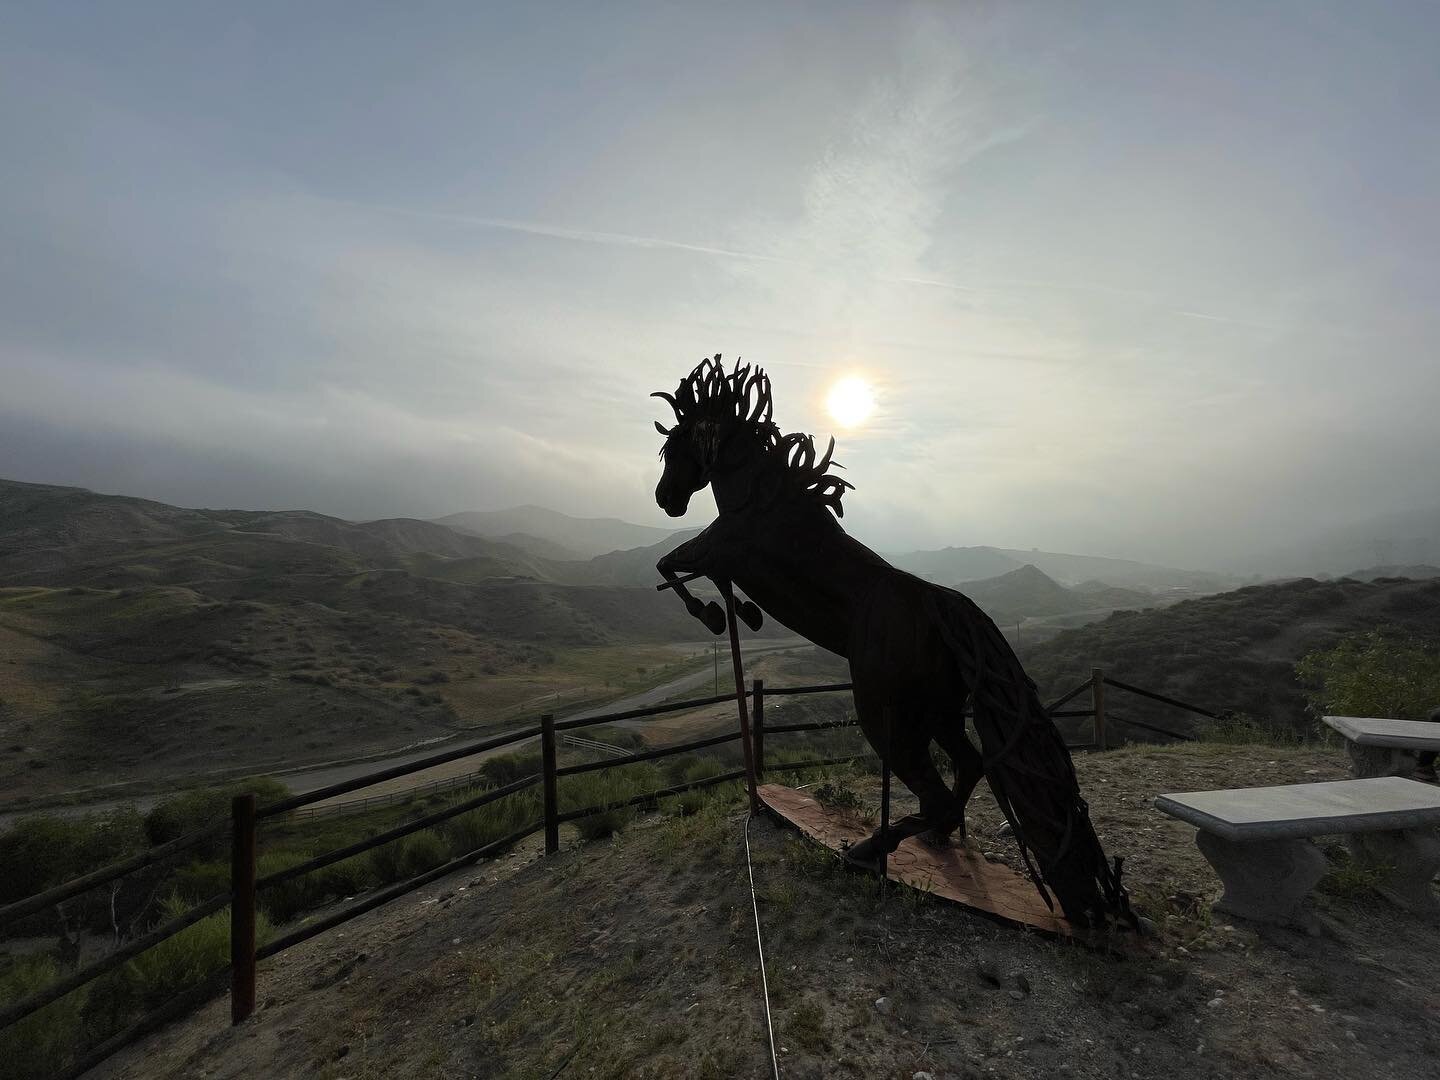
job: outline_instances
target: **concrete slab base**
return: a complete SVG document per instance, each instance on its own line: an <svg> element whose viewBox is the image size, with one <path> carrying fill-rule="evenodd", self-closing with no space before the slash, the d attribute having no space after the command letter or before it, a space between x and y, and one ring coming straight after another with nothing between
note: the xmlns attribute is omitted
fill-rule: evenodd
<svg viewBox="0 0 1440 1080"><path fill-rule="evenodd" d="M1326 870L1326 859L1319 849L1307 839L1231 841L1202 830L1196 834L1197 845L1224 884L1224 894L1214 905L1214 910L1249 920L1276 925L1297 927L1312 933L1317 932L1316 920L1304 909L1304 901Z"/></svg>

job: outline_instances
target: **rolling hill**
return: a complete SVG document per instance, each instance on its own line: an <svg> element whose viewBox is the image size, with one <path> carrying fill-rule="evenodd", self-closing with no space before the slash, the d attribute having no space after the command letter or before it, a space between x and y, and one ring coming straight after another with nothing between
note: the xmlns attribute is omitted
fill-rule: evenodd
<svg viewBox="0 0 1440 1080"><path fill-rule="evenodd" d="M673 530L635 524L612 518L578 518L542 507L530 505L495 511L477 511L457 513L438 519L437 524L462 532L489 538L504 538L516 534L537 539L570 554L572 560L586 559L613 551L653 545L664 541L673 534Z"/></svg>
<svg viewBox="0 0 1440 1080"><path fill-rule="evenodd" d="M0 748L0 786L13 796L216 767L236 768L324 759L508 722L534 700L576 702L648 684L683 657L668 644L705 636L673 597L653 590L653 557L640 587L600 583L578 563L551 562L515 546L410 518L354 523L304 511L263 512L191 509L68 488L0 481Z"/></svg>
<svg viewBox="0 0 1440 1080"><path fill-rule="evenodd" d="M1119 608L1140 608L1153 606L1157 601L1149 594L1102 585L1088 590L1066 588L1031 564L993 578L965 583L959 588L1003 626L1020 619L1088 612L1101 613Z"/></svg>
<svg viewBox="0 0 1440 1080"><path fill-rule="evenodd" d="M1239 584L1240 580L1231 576L1205 571L1186 570L1119 559L1031 550L982 547L948 547L940 550L911 552L888 557L896 566L938 583L954 587L974 581L992 578L1031 565L1061 584L1068 585L1097 581L1109 586L1152 591L1181 590L1198 593L1219 591Z"/></svg>
<svg viewBox="0 0 1440 1080"><path fill-rule="evenodd" d="M1064 632L1026 653L1025 665L1045 696L1058 695L1086 678L1092 667L1101 667L1116 678L1218 711L1244 712L1296 733L1309 725L1302 688L1294 678L1294 663L1310 651L1331 646L1340 635L1388 625L1440 643L1440 580L1323 581L1300 579L1283 583L1247 587L1147 611L1119 611L1096 623ZM1109 703L1112 712L1190 730L1195 719L1117 692Z"/></svg>

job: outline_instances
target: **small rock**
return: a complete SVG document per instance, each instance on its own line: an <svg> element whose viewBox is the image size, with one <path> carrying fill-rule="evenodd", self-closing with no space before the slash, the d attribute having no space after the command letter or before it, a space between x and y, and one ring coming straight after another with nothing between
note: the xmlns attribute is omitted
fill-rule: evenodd
<svg viewBox="0 0 1440 1080"><path fill-rule="evenodd" d="M1223 1004L1223 998L1218 996L1211 999L1207 1002L1207 1006L1211 1008L1217 1008Z"/></svg>
<svg viewBox="0 0 1440 1080"><path fill-rule="evenodd" d="M888 997L879 997L874 1003L874 1007L883 1015L889 1015L893 1010L893 1004Z"/></svg>
<svg viewBox="0 0 1440 1080"><path fill-rule="evenodd" d="M1010 990L1008 993L1011 999L1015 1001L1023 1001L1025 997L1025 994L1018 990Z"/></svg>
<svg viewBox="0 0 1440 1080"><path fill-rule="evenodd" d="M913 1072L911 1080L935 1080L934 1076L935 1075L927 1071L918 1071L914 1073Z"/></svg>
<svg viewBox="0 0 1440 1080"><path fill-rule="evenodd" d="M462 943L462 939L458 937L452 939L452 945L459 945Z"/></svg>
<svg viewBox="0 0 1440 1080"><path fill-rule="evenodd" d="M1346 1029L1344 1034L1347 1039L1351 1041L1358 1041L1357 1033L1351 1029Z"/></svg>

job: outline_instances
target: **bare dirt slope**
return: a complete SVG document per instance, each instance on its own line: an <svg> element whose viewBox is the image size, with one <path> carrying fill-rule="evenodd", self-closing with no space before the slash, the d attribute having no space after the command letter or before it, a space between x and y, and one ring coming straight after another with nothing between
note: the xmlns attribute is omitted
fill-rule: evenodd
<svg viewBox="0 0 1440 1080"><path fill-rule="evenodd" d="M785 829L758 818L750 828L782 1075L786 1077L1118 1077L1425 1077L1440 1069L1440 932L1388 906L1348 867L1340 849L1315 904L1331 930L1321 937L1210 920L1208 905L1219 886L1193 846L1191 830L1148 809L1159 791L1337 778L1346 774L1340 751L1194 746L1091 755L1077 762L1099 831L1112 854L1128 854L1127 881L1159 928L1142 950L1120 958L1015 930L913 893L882 891ZM292 950L262 970L258 1015L230 1030L224 1000L115 1057L94 1075L109 1077L761 1077L768 1068L739 806L730 799L689 817L650 816L613 840L538 859L532 848L461 874ZM983 793L975 801L971 840L1002 854L993 806Z"/></svg>

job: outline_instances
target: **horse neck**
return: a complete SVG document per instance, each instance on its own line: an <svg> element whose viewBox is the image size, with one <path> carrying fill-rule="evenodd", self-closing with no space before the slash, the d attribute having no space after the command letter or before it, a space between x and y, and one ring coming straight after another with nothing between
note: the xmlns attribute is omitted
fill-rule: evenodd
<svg viewBox="0 0 1440 1080"><path fill-rule="evenodd" d="M710 482L717 509L722 515L761 510L773 499L780 486L773 482L776 463L756 440L747 439L734 450L734 460L712 471Z"/></svg>

